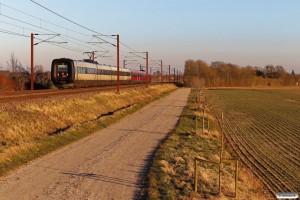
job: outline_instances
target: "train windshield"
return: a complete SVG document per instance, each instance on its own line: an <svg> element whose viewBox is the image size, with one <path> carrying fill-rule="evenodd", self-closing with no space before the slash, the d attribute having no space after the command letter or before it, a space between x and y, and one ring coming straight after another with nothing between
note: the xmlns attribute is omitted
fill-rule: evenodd
<svg viewBox="0 0 300 200"><path fill-rule="evenodd" d="M58 76L63 77L69 76L68 75L68 65L64 64L60 64L56 67L58 67Z"/></svg>

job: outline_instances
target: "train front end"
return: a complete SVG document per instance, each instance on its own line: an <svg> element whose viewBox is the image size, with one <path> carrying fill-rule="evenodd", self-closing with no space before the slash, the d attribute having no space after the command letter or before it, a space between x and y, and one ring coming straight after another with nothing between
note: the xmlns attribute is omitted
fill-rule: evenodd
<svg viewBox="0 0 300 200"><path fill-rule="evenodd" d="M67 88L74 87L75 76L75 72L74 61L71 59L66 58L63 58L59 59L55 59L52 61L51 70L51 79L54 85L59 88Z"/></svg>

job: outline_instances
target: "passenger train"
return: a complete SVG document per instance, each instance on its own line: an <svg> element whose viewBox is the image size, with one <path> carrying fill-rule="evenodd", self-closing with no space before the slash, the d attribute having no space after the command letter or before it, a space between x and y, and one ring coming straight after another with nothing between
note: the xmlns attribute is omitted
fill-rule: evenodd
<svg viewBox="0 0 300 200"><path fill-rule="evenodd" d="M54 85L59 88L71 88L80 87L103 86L116 85L117 77L117 67L108 66L106 65L101 65L94 61L87 59L80 61L73 60L68 58L61 58L59 59L55 59L52 61L51 72L51 79ZM142 71L126 69L121 69L120 67L120 72L119 76L120 84L129 84L146 83L146 72ZM148 76L148 81L151 82L151 76Z"/></svg>

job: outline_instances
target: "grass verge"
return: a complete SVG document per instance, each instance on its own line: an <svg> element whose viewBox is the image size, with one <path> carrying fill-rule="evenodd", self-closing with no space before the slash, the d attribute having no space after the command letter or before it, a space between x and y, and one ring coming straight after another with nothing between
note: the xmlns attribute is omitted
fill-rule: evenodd
<svg viewBox="0 0 300 200"><path fill-rule="evenodd" d="M77 97L72 98L68 97L67 103L63 103L72 109L77 108L79 113L84 109L83 106L88 110L94 109L98 113L93 113L92 118L88 117L78 116L82 120L72 123L68 122L61 128L53 129L54 124L50 124L49 128L36 124L32 125L41 132L33 133L27 129L17 129L13 132L10 132L11 136L0 133L1 144L0 145L0 177L6 174L10 171L39 157L47 154L69 144L94 133L95 132L112 124L119 120L125 116L137 111L152 102L167 95L177 88L172 85L166 86L155 86L148 89L130 89L121 93L121 95L110 93L93 94L85 98ZM23 110L14 111L18 116L18 122L23 126L29 126L25 119L28 113L32 115L42 115L39 119L43 123L52 123L44 121L50 118L54 121L58 120L55 115L49 115L53 110L48 110L52 102L53 108L57 112L65 112L72 113L69 109L65 111L59 102L66 99L60 98L50 99L50 102L37 102L30 102L24 103ZM15 110L18 105L6 105L5 109L0 110L5 114L3 110L7 112L11 109ZM61 121L71 119L66 116L65 119L59 118ZM106 109L97 110L97 107L105 107ZM16 138L18 142L14 143L12 138ZM78 114L73 110L73 115ZM44 117L41 113L49 116ZM15 123L11 126L17 126Z"/></svg>
<svg viewBox="0 0 300 200"><path fill-rule="evenodd" d="M222 181L221 194L218 194L218 168L208 164L199 163L199 185L197 193L193 191L194 187L194 157L207 160L218 162L220 158L220 135L216 128L218 124L211 114L207 116L210 120L210 131L206 131L202 134L202 118L200 118L197 128L198 131L195 134L195 115L200 115L197 110L197 105L195 101L195 91L192 89L187 105L184 110L176 128L159 148L156 153L148 175L149 183L148 193L149 199L232 199L234 191L234 165L223 165L221 171ZM253 176L251 172L241 165L239 169L238 186L238 195L236 199L267 199L267 194L263 188L261 182ZM234 155L229 147L225 144L225 149L223 155L224 158L232 158Z"/></svg>

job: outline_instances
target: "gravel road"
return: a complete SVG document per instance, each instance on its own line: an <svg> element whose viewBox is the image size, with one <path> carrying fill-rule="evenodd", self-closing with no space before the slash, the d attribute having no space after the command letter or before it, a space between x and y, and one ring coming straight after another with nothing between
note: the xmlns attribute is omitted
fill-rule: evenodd
<svg viewBox="0 0 300 200"><path fill-rule="evenodd" d="M0 199L73 199L101 199L105 200L114 199L139 199L145 185L146 172L149 166L152 157L155 150L159 144L175 126L183 109L186 104L190 89L185 88L181 88L162 99L154 102L135 113L122 119L113 125L77 142L67 146L32 162L26 166L4 177L0 177Z"/></svg>

